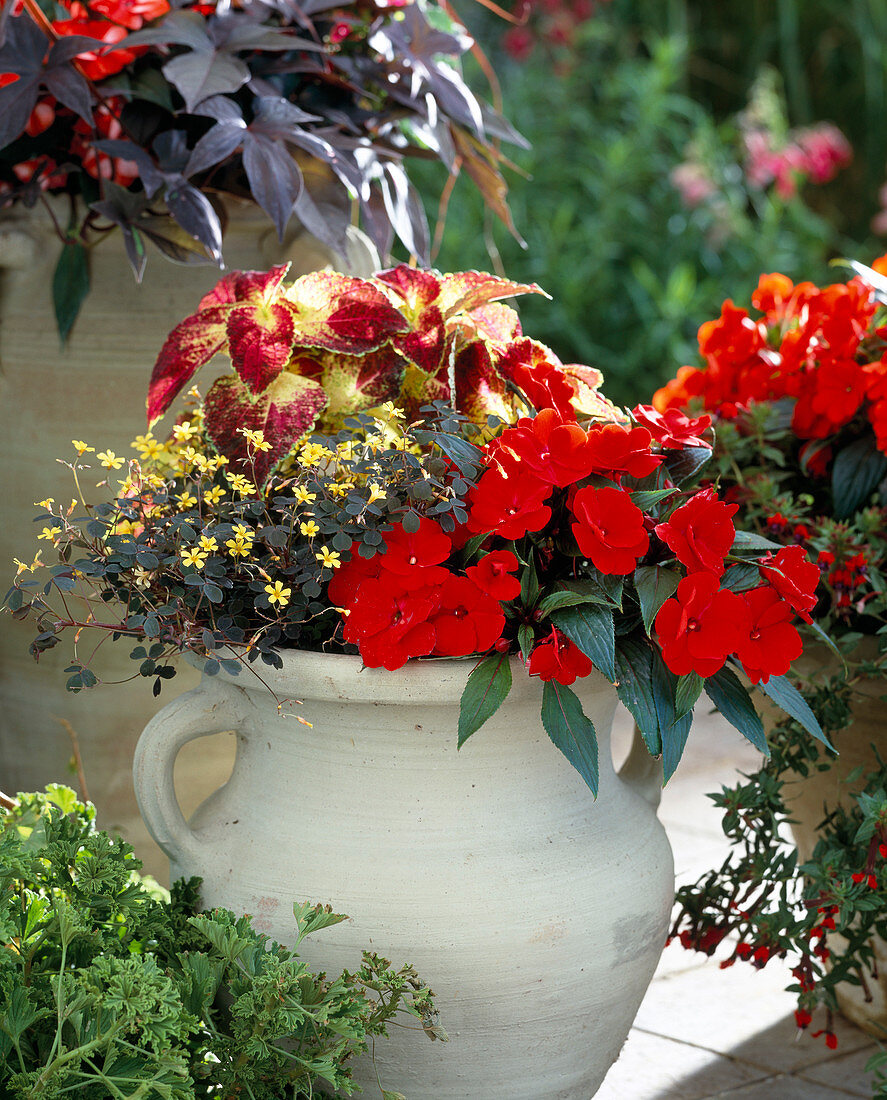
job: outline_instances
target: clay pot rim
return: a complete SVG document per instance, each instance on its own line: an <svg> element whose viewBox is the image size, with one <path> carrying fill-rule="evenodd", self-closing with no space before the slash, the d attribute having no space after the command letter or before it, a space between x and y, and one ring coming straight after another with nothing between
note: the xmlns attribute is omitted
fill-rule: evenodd
<svg viewBox="0 0 887 1100"><path fill-rule="evenodd" d="M332 696L355 702L400 704L410 700L428 705L450 705L459 703L469 674L481 658L414 658L397 671L365 667L358 655L324 653L291 649L277 649L284 665L280 670L260 662L247 663L237 676L223 670L210 679L220 680L246 690L251 694L267 692L266 684L280 697L304 699L328 699ZM507 703L537 699L540 706L543 684L538 677L529 677L519 656L511 655L512 684ZM614 685L594 669L591 674L573 685L584 696L590 693L603 694L615 691ZM187 662L202 670L204 660L187 655ZM232 651L219 651L222 658L236 656Z"/></svg>

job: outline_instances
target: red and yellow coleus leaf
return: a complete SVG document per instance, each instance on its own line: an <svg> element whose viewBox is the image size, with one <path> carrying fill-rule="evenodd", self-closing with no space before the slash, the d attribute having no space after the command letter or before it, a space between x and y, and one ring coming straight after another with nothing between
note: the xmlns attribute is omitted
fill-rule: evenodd
<svg viewBox="0 0 887 1100"><path fill-rule="evenodd" d="M563 364L560 368L568 383L572 386L574 393L572 400L573 406L580 415L587 417L622 423L627 419L598 389L603 382L603 373L595 368L579 364Z"/></svg>
<svg viewBox="0 0 887 1100"><path fill-rule="evenodd" d="M156 422L198 370L217 354L227 350L229 337L228 322L230 314L247 302L256 307L271 306L275 297L279 297L281 286L290 266L285 263L265 272L232 272L222 278L210 292L201 299L198 311L180 323L168 336L155 364L149 385L147 408L149 426ZM241 337L238 346L238 357L241 362L254 361L259 353L252 354L242 326L237 326ZM271 329L280 322L277 313L272 313ZM253 329L253 334L261 341L264 337ZM253 378L259 372L251 368Z"/></svg>
<svg viewBox="0 0 887 1100"><path fill-rule="evenodd" d="M368 281L331 272L315 272L301 277L285 289L285 299L293 311L295 322L295 343L297 347L319 348L348 355L365 354L378 348L394 336L409 329L409 322L378 288Z"/></svg>
<svg viewBox="0 0 887 1100"><path fill-rule="evenodd" d="M398 401L406 363L389 344L363 356L350 356L324 351L316 351L298 356L289 364L289 370L309 378L322 385L329 401L318 424L319 430L329 432L339 430L347 416L376 407L387 401Z"/></svg>
<svg viewBox="0 0 887 1100"><path fill-rule="evenodd" d="M226 375L216 381L207 393L204 405L206 434L218 452L228 457L234 470L243 473L259 487L263 486L275 467L314 426L327 401L323 387L311 379L285 371L277 376L256 399L241 380L233 375ZM256 453L250 465L247 443L241 429L261 431L271 447L270 451Z"/></svg>
<svg viewBox="0 0 887 1100"><path fill-rule="evenodd" d="M228 350L236 373L255 395L261 394L286 366L292 356L295 331L295 323L292 310L286 302L274 302L267 304L243 304L232 307L227 318Z"/></svg>

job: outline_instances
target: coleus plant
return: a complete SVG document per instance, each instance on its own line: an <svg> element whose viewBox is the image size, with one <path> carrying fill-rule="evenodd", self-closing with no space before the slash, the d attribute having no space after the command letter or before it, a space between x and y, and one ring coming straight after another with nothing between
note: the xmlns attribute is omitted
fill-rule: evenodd
<svg viewBox="0 0 887 1100"><path fill-rule="evenodd" d="M343 253L354 206L380 253L387 256L395 237L422 262L427 262L429 235L425 215L404 165L413 156L438 158L455 174L464 168L495 213L511 226L500 165L499 141L524 142L505 120L471 91L461 76L460 58L473 43L443 7L430 0L244 0L236 4L173 0L8 0L0 6L0 208L20 201L31 207L49 193L69 196L69 210L52 214L63 245L52 288L61 335L69 332L88 287L88 250L113 227L120 228L135 277L142 278L149 241L174 261L223 262L224 196L252 200L267 213L281 239L292 216L327 246Z"/></svg>
<svg viewBox="0 0 887 1100"><path fill-rule="evenodd" d="M179 324L166 340L154 368L147 401L149 427L154 425L201 368L220 353L229 356L233 372L216 379L205 397L204 425L208 441L237 467L248 465L259 484L310 430L340 427L346 417L391 400L411 418L430 400L445 400L480 423L491 414L511 420L518 409L550 400L571 415L574 402L587 416L608 408L597 390L602 375L590 367L563 364L548 347L523 336L517 312L500 300L524 293L544 293L538 288L478 272L443 274L400 265L368 280L319 271L286 283L286 264L266 272L240 272L227 276L201 300L198 311ZM261 430L270 449L251 456L242 429Z"/></svg>

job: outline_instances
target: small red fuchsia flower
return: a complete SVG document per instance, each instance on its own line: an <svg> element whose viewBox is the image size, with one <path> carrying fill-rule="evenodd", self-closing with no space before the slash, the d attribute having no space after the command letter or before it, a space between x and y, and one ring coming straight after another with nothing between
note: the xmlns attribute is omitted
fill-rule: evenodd
<svg viewBox="0 0 887 1100"><path fill-rule="evenodd" d="M627 428L617 424L593 425L589 428L587 448L592 464L591 471L620 481L624 474L641 479L652 472L662 463L662 456L651 453L651 433L644 427Z"/></svg>
<svg viewBox="0 0 887 1100"><path fill-rule="evenodd" d="M531 676L538 676L544 681L554 680L566 686L570 685L577 679L589 675L593 668L592 662L583 652L561 633L552 627L551 635L535 645L528 661L528 671Z"/></svg>
<svg viewBox="0 0 887 1100"><path fill-rule="evenodd" d="M787 672L792 661L800 656L803 647L800 636L792 623L792 610L788 603L784 602L772 587L763 586L742 594L742 598L748 611L744 624L743 635L735 651L745 673L753 683L768 682L771 675L782 675Z"/></svg>
<svg viewBox="0 0 887 1100"><path fill-rule="evenodd" d="M469 578L450 575L439 589L437 609L429 620L435 632L435 644L432 652L441 655L456 656L487 652L500 637L505 624L505 617L497 600L483 591Z"/></svg>
<svg viewBox="0 0 887 1100"><path fill-rule="evenodd" d="M672 551L680 562L691 572L711 572L719 576L724 572L724 560L735 539L735 527L731 519L738 509L738 504L728 505L719 499L713 489L708 488L694 495L686 504L675 510L667 522L659 524L654 529L656 534Z"/></svg>
<svg viewBox="0 0 887 1100"><path fill-rule="evenodd" d="M816 588L820 579L820 567L809 561L803 547L795 545L783 548L775 555L768 553L760 564L760 573L784 600L807 622L812 621L809 613L817 603ZM819 555L820 564L823 559L823 552Z"/></svg>
<svg viewBox="0 0 887 1100"><path fill-rule="evenodd" d="M655 630L666 666L677 676L695 672L704 677L712 676L722 667L728 655L733 653L746 631L749 611L740 596L733 592L719 589L719 577L713 573L694 573L680 581L675 596L664 602L655 619Z"/></svg>
<svg viewBox="0 0 887 1100"><path fill-rule="evenodd" d="M702 433L711 426L711 416L705 415L693 419L677 408L670 408L661 412L650 405L638 405L632 410L632 414L637 423L648 430L653 438L664 448L673 449L682 449L688 446L700 446L711 447L710 443L702 438Z"/></svg>
<svg viewBox="0 0 887 1100"><path fill-rule="evenodd" d="M826 1044L829 1049L836 1049L838 1045L838 1040L836 1035L832 1031L821 1029L816 1032L812 1033L811 1037L815 1039L824 1034Z"/></svg>
<svg viewBox="0 0 887 1100"><path fill-rule="evenodd" d="M519 561L511 551L497 550L485 555L477 564L466 569L466 575L483 591L501 601L506 601L516 598L521 592L521 582L512 575L519 567Z"/></svg>
<svg viewBox="0 0 887 1100"><path fill-rule="evenodd" d="M806 1029L812 1021L812 1016L810 1012L805 1009L799 1009L794 1012L796 1023L799 1029Z"/></svg>
<svg viewBox="0 0 887 1100"><path fill-rule="evenodd" d="M632 572L649 547L649 538L644 525L644 514L632 501L628 493L621 489L584 487L576 492L570 506L576 521L572 525L572 531L581 551L601 573L625 575Z"/></svg>
<svg viewBox="0 0 887 1100"><path fill-rule="evenodd" d="M551 493L553 487L530 474L521 475L494 467L484 472L479 481L469 492L467 525L474 533L491 532L510 540L520 538L528 532L541 530L551 518L551 509L543 503Z"/></svg>

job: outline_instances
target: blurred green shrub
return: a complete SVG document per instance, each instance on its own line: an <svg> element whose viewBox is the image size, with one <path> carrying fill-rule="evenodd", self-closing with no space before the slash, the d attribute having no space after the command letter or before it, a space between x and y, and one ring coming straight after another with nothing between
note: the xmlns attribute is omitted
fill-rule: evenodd
<svg viewBox="0 0 887 1100"><path fill-rule="evenodd" d="M565 361L582 361L605 371L607 395L625 404L646 398L680 364L696 359L696 327L728 297L748 296L763 270L828 281L827 259L843 246L829 222L811 212L801 194L783 199L774 187L752 187L745 180L741 137L735 121L716 124L707 110L680 90L686 73L685 40L679 37L641 38L625 29L628 0L617 0L573 28L569 47L536 48L524 62L501 56L502 24L472 17L477 9L459 12L484 49L492 54L502 77L502 96L510 116L533 146L516 159L529 177L512 179L510 197L516 226L526 239L527 249L485 220L483 209L460 179L450 203L437 266L444 270L491 266L490 246L497 264L512 278L537 281L555 298L553 303L526 301L520 312L527 332L551 345ZM685 184L694 171L709 182L703 199ZM428 192L441 181L430 163L426 168Z"/></svg>

